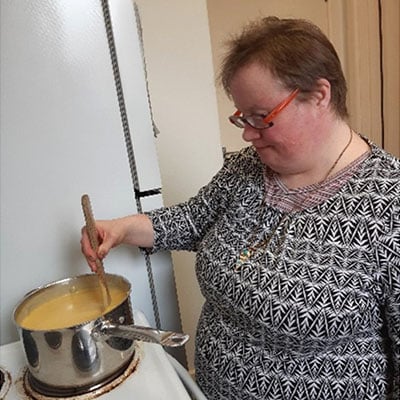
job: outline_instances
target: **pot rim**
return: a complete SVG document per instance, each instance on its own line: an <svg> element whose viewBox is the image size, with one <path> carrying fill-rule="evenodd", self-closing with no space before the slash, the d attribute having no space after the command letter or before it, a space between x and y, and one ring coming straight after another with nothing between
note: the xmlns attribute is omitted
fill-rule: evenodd
<svg viewBox="0 0 400 400"><path fill-rule="evenodd" d="M46 283L26 293L14 308L12 315L13 322L17 328L33 332L47 332L64 330L69 329L75 329L91 323L95 323L99 320L104 319L108 313L103 314L97 318L62 328L48 329L28 329L24 327L17 321L19 313L28 302L33 300L36 297L56 286L69 285L74 281L78 282L86 279L93 280L97 280L98 278L96 274L90 273L83 274L64 278ZM122 275L110 273L105 273L106 278L109 282L111 280L115 282L123 282L127 288L125 298L111 310L108 312L111 312L125 301L130 296L131 290L131 283L124 277Z"/></svg>

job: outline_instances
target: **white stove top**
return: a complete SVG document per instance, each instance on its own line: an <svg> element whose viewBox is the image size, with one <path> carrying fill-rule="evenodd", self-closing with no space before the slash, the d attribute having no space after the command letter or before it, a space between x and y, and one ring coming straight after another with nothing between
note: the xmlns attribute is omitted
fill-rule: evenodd
<svg viewBox="0 0 400 400"><path fill-rule="evenodd" d="M150 343L137 342L139 361L135 371L118 386L108 392L95 397L103 400L128 399L163 400L189 400L191 399L176 371L171 364L163 348L159 345ZM0 366L2 370L8 371L11 375L11 383L7 389L7 384L3 385L0 395L0 400L20 400L33 398L26 394L21 383L26 364L21 342L14 342L6 345L0 346ZM148 325L147 320L141 312L134 311L134 320L139 325ZM68 399L78 399L83 397L76 396Z"/></svg>

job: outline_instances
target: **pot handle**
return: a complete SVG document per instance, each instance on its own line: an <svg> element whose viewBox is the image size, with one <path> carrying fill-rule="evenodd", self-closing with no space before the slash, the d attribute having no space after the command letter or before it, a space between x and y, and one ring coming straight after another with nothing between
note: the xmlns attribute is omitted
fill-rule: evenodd
<svg viewBox="0 0 400 400"><path fill-rule="evenodd" d="M189 335L183 333L179 333L171 331L165 331L143 326L133 325L121 325L112 323L109 321L102 321L95 334L107 338L114 336L134 340L140 340L145 342L156 343L168 347L176 347L184 345L189 340Z"/></svg>

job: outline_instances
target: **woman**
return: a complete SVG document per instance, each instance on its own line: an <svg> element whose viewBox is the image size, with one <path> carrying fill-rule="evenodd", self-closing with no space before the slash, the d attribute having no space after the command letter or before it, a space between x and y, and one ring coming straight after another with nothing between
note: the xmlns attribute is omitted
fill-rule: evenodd
<svg viewBox="0 0 400 400"><path fill-rule="evenodd" d="M199 322L196 340L196 379L208 399L371 399L399 399L400 363L400 162L352 130L346 121L346 84L337 54L329 41L317 27L305 21L270 17L252 24L230 42L229 50L222 66L221 81L238 110L229 119L243 131L243 138L250 146L227 157L223 167L206 187L187 202L141 215L96 222L102 243L96 256L90 248L85 231L82 238L82 248L93 270L95 257L105 257L111 248L123 242L157 251L161 249L192 250L197 252L196 271L205 302Z"/></svg>

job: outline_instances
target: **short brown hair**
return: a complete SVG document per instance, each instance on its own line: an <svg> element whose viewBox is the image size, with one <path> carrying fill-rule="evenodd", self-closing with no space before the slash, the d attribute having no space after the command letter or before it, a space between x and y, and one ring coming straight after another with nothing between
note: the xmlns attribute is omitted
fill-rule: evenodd
<svg viewBox="0 0 400 400"><path fill-rule="evenodd" d="M228 51L222 63L219 78L226 93L230 97L230 84L233 77L240 68L253 62L257 62L264 67L269 69L288 89L300 88L299 99L306 98L307 94L316 89L317 79L326 78L331 83L331 105L336 114L343 118L348 116L346 104L347 86L338 55L332 44L323 32L315 25L308 21L300 19L280 19L276 17L266 17L247 25L242 32L227 43Z"/></svg>

